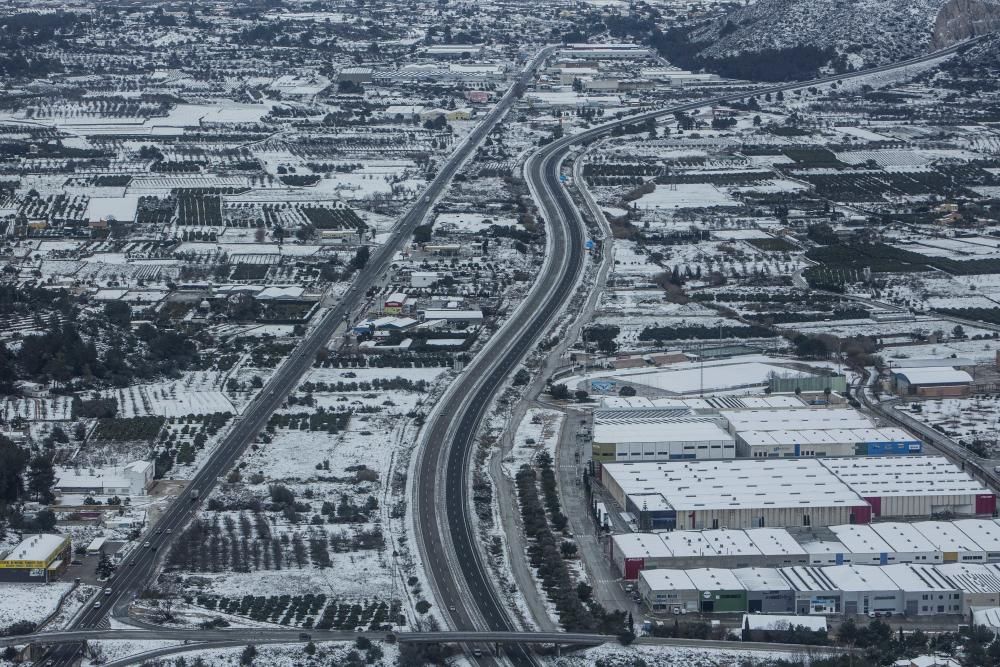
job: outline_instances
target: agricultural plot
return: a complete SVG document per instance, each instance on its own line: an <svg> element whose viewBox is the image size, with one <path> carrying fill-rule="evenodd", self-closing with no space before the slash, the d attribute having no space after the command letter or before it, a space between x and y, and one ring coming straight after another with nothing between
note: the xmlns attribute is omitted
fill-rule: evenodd
<svg viewBox="0 0 1000 667"><path fill-rule="evenodd" d="M20 418L35 421L64 421L72 419L72 398L68 396L55 396L43 398L9 398L0 404L0 415L4 421L9 423L13 419Z"/></svg>
<svg viewBox="0 0 1000 667"><path fill-rule="evenodd" d="M903 404L898 409L905 411L909 416L937 429L954 438L969 441L978 439L995 442L1000 438L1000 396L987 394L963 398L930 399L917 402L919 410L912 409L909 404Z"/></svg>
<svg viewBox="0 0 1000 667"><path fill-rule="evenodd" d="M404 367L329 366L314 368L273 418L221 490L209 499L206 509L170 556L169 569L192 574L185 592L201 606L212 607L256 619L307 627L343 627L384 623L397 614L402 594L401 567L390 554L405 550L386 532L404 518L405 490L401 475L412 444L414 416L445 369L436 366ZM309 594L326 596L308 609L295 599Z"/></svg>
<svg viewBox="0 0 1000 667"><path fill-rule="evenodd" d="M815 188L816 194L827 199L843 202L880 202L888 199L912 197L926 198L931 195L947 197L967 197L975 195L966 188L955 184L953 180L946 175L934 170L893 172L873 171L820 174L811 174L807 172L796 172L796 176L810 182Z"/></svg>
<svg viewBox="0 0 1000 667"><path fill-rule="evenodd" d="M398 603L392 606L382 601L340 602L336 599L328 599L327 595L308 593L304 595L258 596L244 596L240 598L229 598L218 596L200 595L190 601L210 611L217 611L249 618L254 621L276 623L282 625L323 630L354 630L359 627L376 630L394 622L399 613Z"/></svg>
<svg viewBox="0 0 1000 667"><path fill-rule="evenodd" d="M195 371L178 380L172 380L154 384L135 385L105 393L105 397L117 399L119 416L127 418L154 415L169 417L178 417L194 414L206 414L218 412L236 412L234 406L223 390L224 377L221 373L212 371Z"/></svg>

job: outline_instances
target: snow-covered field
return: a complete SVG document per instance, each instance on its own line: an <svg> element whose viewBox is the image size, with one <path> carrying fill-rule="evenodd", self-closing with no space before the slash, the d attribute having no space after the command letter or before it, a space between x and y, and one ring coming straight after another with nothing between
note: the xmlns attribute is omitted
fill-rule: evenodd
<svg viewBox="0 0 1000 667"><path fill-rule="evenodd" d="M62 599L73 587L72 582L56 582L47 584L4 583L0 589L0 629L5 628L19 621L27 621L38 625L56 611Z"/></svg>
<svg viewBox="0 0 1000 667"><path fill-rule="evenodd" d="M915 412L909 409L906 403L901 408L910 416L929 425L942 427L950 434L954 433L958 437L968 439L980 437L984 439L993 440L997 438L1000 425L1000 396L989 395L960 398L930 399L918 402L922 412Z"/></svg>
<svg viewBox="0 0 1000 667"><path fill-rule="evenodd" d="M376 641L368 651L357 649L354 643L342 642L320 642L315 644L316 653L312 656L308 655L304 644L264 644L256 646L256 656L253 660L253 665L266 665L270 667L299 667L304 664L342 665L352 660L350 652L357 652L359 662L377 666L396 665L399 653L397 645ZM213 649L202 649L192 646L190 651L178 653L176 657L183 657L189 664L196 660L207 667L238 667L245 647L236 647ZM159 648L162 642L101 642L107 656L123 657L135 654L126 652L134 649L141 652ZM169 664L173 664L174 656L166 658Z"/></svg>
<svg viewBox="0 0 1000 667"><path fill-rule="evenodd" d="M719 650L681 647L634 644L626 648L615 644L607 644L554 660L552 664L558 667L582 667L596 664L599 660L605 667L632 667L642 663L650 667L719 667L735 665L756 664L779 659L796 659L795 655L784 653L773 653L739 650L739 644L734 641L732 649Z"/></svg>
<svg viewBox="0 0 1000 667"><path fill-rule="evenodd" d="M723 206L735 206L739 203L722 190L711 184L692 184L660 185L651 193L644 195L635 202L640 209L662 209L705 208Z"/></svg>
<svg viewBox="0 0 1000 667"><path fill-rule="evenodd" d="M135 385L125 388L106 392L104 396L117 398L120 417L130 417L152 415L158 415L168 417L179 417L191 414L236 413L237 411L231 400L223 391L225 375L215 371L199 371L187 374L181 380L169 380L155 384Z"/></svg>

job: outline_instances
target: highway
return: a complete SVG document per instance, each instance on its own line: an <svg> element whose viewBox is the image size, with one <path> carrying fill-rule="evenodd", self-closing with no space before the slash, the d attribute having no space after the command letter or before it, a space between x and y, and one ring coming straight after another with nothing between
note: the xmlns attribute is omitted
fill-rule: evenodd
<svg viewBox="0 0 1000 667"><path fill-rule="evenodd" d="M559 168L573 144L592 141L609 133L615 126L749 97L745 94L715 97L627 117L551 143L535 152L526 162L525 175L546 221L548 249L543 270L524 303L452 386L429 422L414 481L414 514L425 563L438 600L447 606L452 626L461 630L515 630L483 565L467 502L471 454L477 431L492 397L571 295L583 264L584 233L575 207L559 181ZM308 333L240 417L182 493L163 514L146 539L151 544L130 555L98 596L102 606L89 605L73 620L72 629L98 629L112 609L116 616L123 616L134 597L156 579L158 561L197 508L254 439L341 325L351 321L371 288L447 188L456 173L515 102L520 89L530 81L536 68L555 46L540 50L508 91L444 163L419 200L401 218L387 242L376 249L341 301ZM762 88L753 92L758 95L832 82L913 65L956 52L976 39L931 54L862 72ZM65 646L41 659L61 666L74 663L78 647ZM511 658L518 663L534 662L525 647L513 649Z"/></svg>
<svg viewBox="0 0 1000 667"><path fill-rule="evenodd" d="M423 222L438 198L446 191L455 175L517 99L519 90L533 77L535 68L554 47L548 47L539 52L526 66L516 81L444 163L421 196L397 223L389 239L373 252L368 262L355 276L352 285L338 304L327 312L316 326L310 330L249 405L192 480L156 523L154 532L146 537L150 545L130 555L98 596L102 605L88 607L72 622L73 629L89 629L99 627L113 608L115 616L124 616L133 598L155 579L159 560L196 510L198 502L205 499L225 473L231 468L311 366L318 352L328 344L338 328L352 321L376 281L388 268L397 252L408 242L415 228ZM57 665L70 665L75 657L75 648L67 647L42 660L52 660Z"/></svg>
<svg viewBox="0 0 1000 667"><path fill-rule="evenodd" d="M547 236L546 258L535 284L521 305L454 382L429 419L416 464L413 483L414 523L424 563L435 596L452 628L460 630L487 629L501 631L516 630L485 565L474 525L470 496L472 458L479 428L490 404L509 374L513 371L570 298L583 266L585 233L579 214L560 180L561 165L575 145L584 145L610 134L614 127L662 116L745 99L752 95L772 94L900 69L949 55L978 40L970 41L905 61L850 74L830 76L808 81L768 86L739 94L713 97L625 117L552 142L535 151L527 160L523 172L544 219ZM509 647L507 657L515 664L534 664L534 659L525 645ZM492 656L476 659L482 664L492 664Z"/></svg>

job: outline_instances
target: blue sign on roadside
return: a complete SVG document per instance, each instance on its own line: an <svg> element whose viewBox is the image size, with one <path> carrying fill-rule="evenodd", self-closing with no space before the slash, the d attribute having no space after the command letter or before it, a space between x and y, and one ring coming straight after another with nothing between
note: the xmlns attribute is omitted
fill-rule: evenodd
<svg viewBox="0 0 1000 667"><path fill-rule="evenodd" d="M607 394L613 392L617 384L615 381L605 380L591 380L591 392L596 393Z"/></svg>

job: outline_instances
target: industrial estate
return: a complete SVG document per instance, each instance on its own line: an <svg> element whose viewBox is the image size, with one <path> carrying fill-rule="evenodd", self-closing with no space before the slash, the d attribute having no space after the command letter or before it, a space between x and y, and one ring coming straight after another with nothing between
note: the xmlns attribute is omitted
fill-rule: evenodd
<svg viewBox="0 0 1000 667"><path fill-rule="evenodd" d="M1000 666L1000 5L992 0L833 2L826 0L501 2L340 0L8 0L0 15L0 666L371 665L957 667Z"/></svg>

